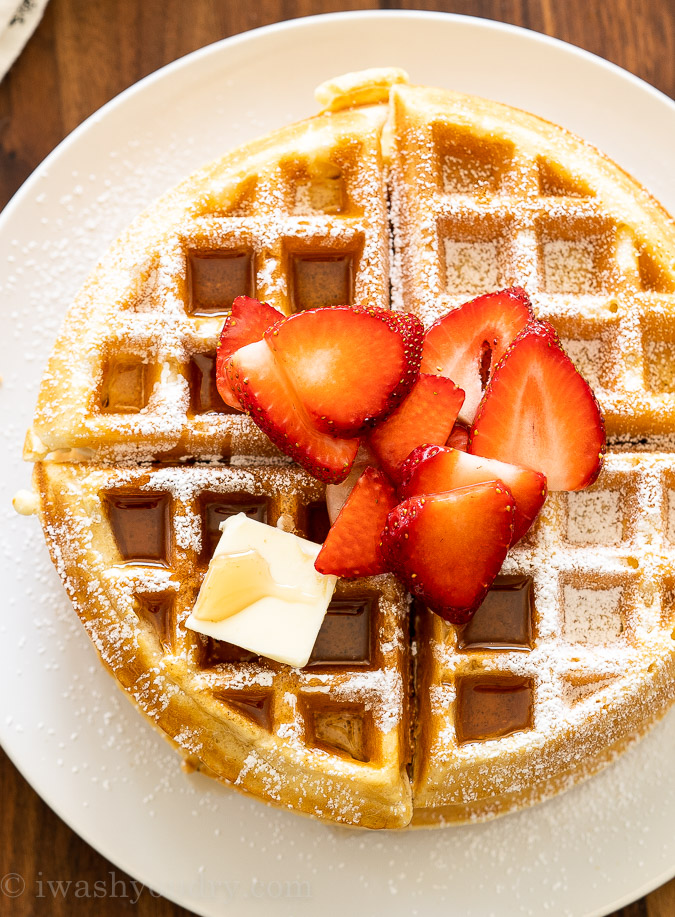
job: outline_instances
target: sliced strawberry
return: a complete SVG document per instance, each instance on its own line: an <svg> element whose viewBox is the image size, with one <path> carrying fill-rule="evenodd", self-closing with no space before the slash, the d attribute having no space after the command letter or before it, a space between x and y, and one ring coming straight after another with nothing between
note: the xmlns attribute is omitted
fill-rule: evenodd
<svg viewBox="0 0 675 917"><path fill-rule="evenodd" d="M372 431L369 442L382 468L396 481L400 465L414 448L422 444L445 444L451 431L465 394L451 381L441 376L420 375L408 396L396 410Z"/></svg>
<svg viewBox="0 0 675 917"><path fill-rule="evenodd" d="M432 610L451 623L466 623L480 605L501 567L510 545L513 528L514 501L506 487L499 482L494 481L463 487L449 492L411 498L398 505L388 516L380 548L384 567L397 574L412 594L423 600Z"/></svg>
<svg viewBox="0 0 675 917"><path fill-rule="evenodd" d="M464 452L468 451L469 429L461 423L457 422L453 427L446 443L447 446Z"/></svg>
<svg viewBox="0 0 675 917"><path fill-rule="evenodd" d="M475 455L498 459L538 471L546 475L549 491L578 490L591 484L599 475L606 446L604 423L599 407L591 389L562 349L556 332L548 322L532 321L517 337L496 369L478 409L470 436L469 451Z"/></svg>
<svg viewBox="0 0 675 917"><path fill-rule="evenodd" d="M423 334L421 321L407 313L343 306L298 312L267 331L265 337L277 360L286 372L313 423L320 431L341 435L356 435L366 426L391 411L407 393L418 376Z"/></svg>
<svg viewBox="0 0 675 917"><path fill-rule="evenodd" d="M487 459L449 448L434 446L422 446L413 451L401 468L400 476L402 483L398 491L403 499L419 495L439 493L472 484L490 481L501 481L510 491L515 501L514 529L512 537L512 544L516 543L528 530L545 500L547 491L545 475L534 471L492 459Z"/></svg>
<svg viewBox="0 0 675 917"><path fill-rule="evenodd" d="M240 410L242 406L232 391L226 374L226 363L230 356L239 348L262 339L265 332L269 327L284 318L283 314L269 305L247 296L239 296L234 300L231 311L224 323L217 351L216 370L216 381L219 394L225 403Z"/></svg>
<svg viewBox="0 0 675 917"><path fill-rule="evenodd" d="M481 296L455 309L432 325L425 335L420 372L435 373L451 379L465 392L465 400L459 415L461 421L471 425L483 392L495 367L517 335L534 316L527 293L519 287Z"/></svg>
<svg viewBox="0 0 675 917"><path fill-rule="evenodd" d="M388 514L397 503L395 490L381 471L368 467L361 475L330 530L315 563L316 570L325 574L333 574L347 578L380 574L386 572L379 554L379 545Z"/></svg>
<svg viewBox="0 0 675 917"><path fill-rule="evenodd" d="M346 478L356 455L359 443L358 439L340 439L318 432L311 423L283 371L279 368L265 340L238 349L226 364L227 376L234 393L255 422L283 452L292 458L321 481L337 483Z"/></svg>

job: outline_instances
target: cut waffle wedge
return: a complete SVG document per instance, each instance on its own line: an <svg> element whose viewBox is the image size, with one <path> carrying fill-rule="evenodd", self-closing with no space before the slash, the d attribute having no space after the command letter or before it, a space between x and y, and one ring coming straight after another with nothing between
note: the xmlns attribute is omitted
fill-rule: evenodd
<svg viewBox="0 0 675 917"><path fill-rule="evenodd" d="M223 323L237 295L250 295L269 303L285 315L311 308L354 303L385 309L389 308L389 247L385 180L379 139L387 108L382 105L323 115L287 128L234 152L189 178L138 219L104 257L74 302L51 358L40 393L32 430L26 441L26 456L137 461L219 457L232 454L276 455L276 448L245 415L224 404L216 388L216 351Z"/></svg>
<svg viewBox="0 0 675 917"><path fill-rule="evenodd" d="M670 351L675 335L675 228L666 213L634 180L591 146L548 122L487 100L406 84L401 71L376 71L329 82L319 93L325 112L239 149L187 179L135 222L102 260L71 307L45 374L24 456L36 462L34 481L47 545L70 596L103 661L142 710L204 771L268 802L339 823L373 828L484 819L537 801L600 769L664 713L675 699L675 386ZM246 415L233 413L217 398L215 352L224 318L237 295L256 296L285 314L326 305L349 304L414 312L427 325L472 297L513 286L525 288L538 318L550 321L601 403L609 439L605 468L591 489L550 495L535 525L508 554L501 574L469 625L455 628L416 603L409 637L407 595L392 575L340 582L307 668L292 669L184 629L224 515L240 511L321 542L326 487L285 460Z"/></svg>
<svg viewBox="0 0 675 917"><path fill-rule="evenodd" d="M604 414L608 438L618 448L672 449L675 444L675 380L669 350L675 328L675 229L671 217L632 178L594 148L559 127L524 112L486 100L441 90L399 85L392 88L388 136L392 139L390 188L395 247L394 304L418 315L427 325L467 299L508 286L526 289L538 318L552 322L568 352L593 387Z"/></svg>
<svg viewBox="0 0 675 917"><path fill-rule="evenodd" d="M455 628L418 604L415 621L418 651L416 668L417 728L414 782L415 824L431 824L489 817L535 802L599 770L662 715L675 698L675 533L669 520L675 462L671 455L613 455L596 483L585 492L550 494L533 528L510 553L486 601L468 625Z"/></svg>
<svg viewBox="0 0 675 917"><path fill-rule="evenodd" d="M258 657L235 646L198 635L184 627L217 540L219 522L238 511L306 537L318 534L325 488L299 469L258 466L244 468L112 466L40 463L35 467L35 485L40 495L40 513L54 561L77 612L103 661L137 705L163 732L211 774L267 801L332 821L369 827L400 827L411 821L412 805L408 773L408 605L401 587L392 576L339 582L307 667L296 669Z"/></svg>

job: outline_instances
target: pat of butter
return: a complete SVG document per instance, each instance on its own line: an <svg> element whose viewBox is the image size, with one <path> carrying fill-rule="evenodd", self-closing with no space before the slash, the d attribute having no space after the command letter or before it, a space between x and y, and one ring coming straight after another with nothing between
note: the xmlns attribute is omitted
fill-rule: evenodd
<svg viewBox="0 0 675 917"><path fill-rule="evenodd" d="M225 520L221 526L222 533L193 610L186 622L187 627L212 638L229 642L255 653L295 667L303 667L308 661L333 593L338 577L319 574L313 565L322 546L249 518L242 512Z"/></svg>

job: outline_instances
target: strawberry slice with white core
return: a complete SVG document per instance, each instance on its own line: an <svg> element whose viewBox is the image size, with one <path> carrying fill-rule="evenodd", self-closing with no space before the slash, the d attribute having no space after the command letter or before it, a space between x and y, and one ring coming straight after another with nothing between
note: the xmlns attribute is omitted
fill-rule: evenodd
<svg viewBox="0 0 675 917"><path fill-rule="evenodd" d="M411 593L446 620L458 624L467 622L482 602L501 567L510 545L513 528L514 501L507 488L498 481L467 486L445 493L413 497L396 506L387 518L380 549L384 567L397 574Z"/></svg>
<svg viewBox="0 0 675 917"><path fill-rule="evenodd" d="M402 483L399 489L400 496L404 499L419 495L438 493L477 483L489 481L500 481L507 486L515 501L514 528L511 544L516 543L528 530L545 501L547 489L545 476L541 473L493 459L487 459L450 448L434 446L423 446L414 450L403 465L400 474Z"/></svg>
<svg viewBox="0 0 675 917"><path fill-rule="evenodd" d="M479 407L470 435L469 450L472 454L497 459L544 473L550 491L573 491L583 489L596 479L600 471L606 446L604 421L593 392L563 350L553 327L546 322L532 321L517 337L496 369Z"/></svg>
<svg viewBox="0 0 675 917"><path fill-rule="evenodd" d="M381 466L393 480L397 479L399 467L415 447L424 444L445 444L452 429L464 398L464 393L450 380L440 376L422 374L402 404L374 429L369 438L369 443Z"/></svg>
<svg viewBox="0 0 675 917"><path fill-rule="evenodd" d="M347 306L339 306L296 313L267 331L265 338L294 387L311 420L320 431L343 436L356 435L368 425L390 412L408 392L418 376L424 327L418 319L407 313Z"/></svg>
<svg viewBox="0 0 675 917"><path fill-rule="evenodd" d="M216 368L216 382L219 394L225 403L234 408L241 410L242 406L232 391L227 377L226 368L227 361L234 352L245 345L261 340L266 330L284 317L282 313L267 304L247 296L239 296L234 300L231 311L224 323L217 351Z"/></svg>
<svg viewBox="0 0 675 917"><path fill-rule="evenodd" d="M470 425L493 370L519 332L534 318L529 298L522 288L513 288L502 291L483 295L453 310L430 327L425 335L420 372L433 373L452 379L465 393L465 400L459 415L461 421Z"/></svg>
<svg viewBox="0 0 675 917"><path fill-rule="evenodd" d="M335 522L342 508L360 477L368 466L377 467L377 461L374 455L365 442L361 441L357 454L349 474L345 480L338 484L328 484L326 488L326 505L331 525Z"/></svg>
<svg viewBox="0 0 675 917"><path fill-rule="evenodd" d="M368 466L362 473L329 532L315 563L318 572L349 578L374 575L386 572L379 553L379 545L388 514L397 503L395 490L381 471Z"/></svg>
<svg viewBox="0 0 675 917"><path fill-rule="evenodd" d="M280 449L321 481L337 483L346 478L355 458L359 443L358 439L342 439L321 433L315 429L282 369L278 366L266 342L263 340L238 349L230 358L226 365L228 379L234 393L254 421Z"/></svg>

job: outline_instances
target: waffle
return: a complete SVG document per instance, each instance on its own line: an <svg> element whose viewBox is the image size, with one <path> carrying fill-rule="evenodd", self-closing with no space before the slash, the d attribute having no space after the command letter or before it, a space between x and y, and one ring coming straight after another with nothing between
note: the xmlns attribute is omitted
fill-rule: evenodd
<svg viewBox="0 0 675 917"><path fill-rule="evenodd" d="M395 86L392 91L391 148L391 188L395 250L393 306L415 313L427 324L469 298L491 290L519 284L527 290L538 317L552 322L570 356L593 387L604 414L608 440L617 449L671 450L675 445L675 370L669 355L675 338L675 228L671 218L634 180L603 155L563 129L531 115L496 103L440 90Z"/></svg>
<svg viewBox="0 0 675 917"><path fill-rule="evenodd" d="M584 492L551 494L533 530L510 552L501 574L470 625L455 628L423 608L416 609L419 652L417 672L418 726L414 791L416 824L484 818L537 801L597 771L643 732L673 702L675 670L675 531L671 517L675 464L674 456L611 454L597 483Z"/></svg>
<svg viewBox="0 0 675 917"><path fill-rule="evenodd" d="M381 105L323 116L289 127L237 151L191 177L160 200L115 243L84 286L68 314L47 369L24 453L28 459L135 461L219 458L231 454L262 456L278 453L248 417L231 409L220 399L215 384L215 353L223 321L237 295L248 294L270 302L283 313L353 301L388 309L389 243L384 175L379 138L387 110Z"/></svg>
<svg viewBox="0 0 675 917"><path fill-rule="evenodd" d="M381 71L332 80L320 90L321 114L240 149L186 180L137 220L99 264L69 312L41 388L24 456L37 462L34 480L47 544L72 600L104 662L145 713L204 771L269 802L335 822L368 827L405 827L487 818L537 801L598 770L645 730L675 699L675 378L667 354L674 338L675 228L663 210L637 183L593 148L554 125L502 105L445 91L408 86L401 71ZM190 632L184 626L214 546L217 520L236 510L321 541L324 486L285 461L246 416L228 412L214 388L214 353L221 324L234 296L245 291L285 312L345 301L414 311L426 324L472 296L514 283L526 287L538 315L554 323L568 351L594 388L606 417L610 452L599 480L584 493L552 493L531 532L508 556L502 573L470 625L454 628L416 603L409 617L406 595L392 576L340 582L308 667L297 671Z"/></svg>
<svg viewBox="0 0 675 917"><path fill-rule="evenodd" d="M669 216L627 174L578 138L531 115L487 101L450 92L401 86L393 87L389 142L394 239L393 306L416 313L426 324L475 295L512 284L527 288L538 316L554 324L568 353L594 388L605 417L610 452L598 483L581 494L551 494L531 534L507 556L503 576L470 626L461 631L422 608L415 613L419 649L416 684L417 705L414 780L415 824L429 824L488 817L537 801L598 770L667 709L675 697L675 615L672 590L673 548L671 523L675 377L669 357L675 285L675 230Z"/></svg>
<svg viewBox="0 0 675 917"><path fill-rule="evenodd" d="M298 670L259 657L224 642L202 637L184 627L219 535L218 523L237 511L305 537L321 535L324 486L295 467L156 466L37 463L35 471L41 519L53 559L76 610L106 666L142 710L202 768L242 790L269 801L333 821L375 827L397 827L410 821L412 805L406 765L408 760L407 605L402 588L392 576L339 582L307 667Z"/></svg>

